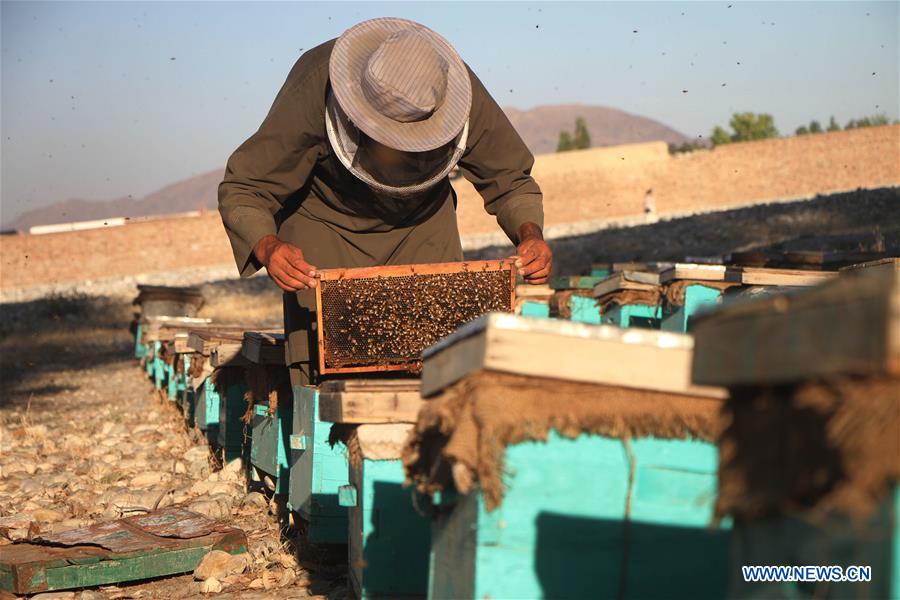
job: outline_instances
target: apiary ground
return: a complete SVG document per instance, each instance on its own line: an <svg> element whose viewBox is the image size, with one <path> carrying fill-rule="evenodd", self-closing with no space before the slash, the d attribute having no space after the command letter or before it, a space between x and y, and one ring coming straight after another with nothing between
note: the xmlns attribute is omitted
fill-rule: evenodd
<svg viewBox="0 0 900 600"><path fill-rule="evenodd" d="M347 595L346 566L331 556L326 564L314 555L298 561L292 539L282 535L274 513L280 509L261 493L248 491L242 477L231 468L219 470L203 441L187 432L173 403L160 401L132 355L132 339L128 331L131 309L128 299L93 299L70 297L5 307L0 313L0 362L2 369L0 392L0 555L4 545L35 532L54 532L136 513L160 500L160 506L183 501L189 508L242 528L248 535L251 564L246 572L229 578L216 598L343 598ZM242 313L250 323L281 322L280 294L273 294L263 280L205 286L209 304L201 314L223 320ZM188 575L102 587L84 592L61 592L55 597L99 600L105 598L202 598L199 581Z"/></svg>

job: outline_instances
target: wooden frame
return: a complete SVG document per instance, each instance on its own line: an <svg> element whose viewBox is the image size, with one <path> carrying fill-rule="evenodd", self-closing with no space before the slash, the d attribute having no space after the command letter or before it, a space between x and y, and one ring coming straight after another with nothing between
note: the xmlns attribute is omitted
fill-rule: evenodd
<svg viewBox="0 0 900 600"><path fill-rule="evenodd" d="M349 379L323 382L319 387L319 408L321 420L336 423L370 424L397 423L415 423L422 400L419 389L420 385L419 379Z"/></svg>
<svg viewBox="0 0 900 600"><path fill-rule="evenodd" d="M486 272L509 270L510 276L510 309L515 311L516 295L516 271L514 259L499 259L501 260L469 261L425 264L395 265L373 267L328 269L317 271L316 278L320 281L334 281L346 279L361 279L383 277L398 277L414 275L425 275L448 274L477 271ZM363 373L416 370L418 362L348 367L327 367L326 362L321 285L317 284L315 289L316 293L316 308L319 374Z"/></svg>

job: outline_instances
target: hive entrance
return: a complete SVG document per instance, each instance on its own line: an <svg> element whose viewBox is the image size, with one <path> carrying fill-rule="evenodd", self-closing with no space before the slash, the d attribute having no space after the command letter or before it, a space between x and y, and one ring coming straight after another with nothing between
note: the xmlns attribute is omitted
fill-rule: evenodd
<svg viewBox="0 0 900 600"><path fill-rule="evenodd" d="M511 312L514 305L515 273L512 261L504 260L332 270L321 270L317 296L320 373L330 373L364 371L415 370L419 367L421 351L468 322L487 312L496 311Z"/></svg>

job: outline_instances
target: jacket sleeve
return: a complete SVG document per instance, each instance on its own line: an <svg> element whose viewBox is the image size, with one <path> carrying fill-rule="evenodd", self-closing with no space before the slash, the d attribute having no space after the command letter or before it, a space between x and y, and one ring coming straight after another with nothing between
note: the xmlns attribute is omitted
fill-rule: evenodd
<svg viewBox="0 0 900 600"><path fill-rule="evenodd" d="M297 60L258 130L235 150L227 162L224 177L218 188L218 207L241 277L248 277L262 267L252 252L260 238L277 232L275 216L286 199L304 186L316 163L319 144L324 140L325 89L327 82L327 53L323 61L321 47L309 51Z"/></svg>
<svg viewBox="0 0 900 600"><path fill-rule="evenodd" d="M467 148L460 160L459 167L464 177L471 182L483 199L486 211L496 217L499 225L514 244L518 243L518 228L527 221L535 223L543 228L543 211L542 192L530 173L535 159L502 110L497 104L474 73L469 70L472 86L472 108L470 114Z"/></svg>

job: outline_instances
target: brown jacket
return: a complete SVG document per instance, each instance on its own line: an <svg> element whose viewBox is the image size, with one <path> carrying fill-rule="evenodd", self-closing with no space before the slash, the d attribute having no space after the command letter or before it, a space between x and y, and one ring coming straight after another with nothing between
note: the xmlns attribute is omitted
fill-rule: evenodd
<svg viewBox="0 0 900 600"><path fill-rule="evenodd" d="M258 240L270 233L302 249L307 260L318 268L350 267L462 260L462 253L455 216L456 196L447 178L416 200L392 200L377 195L343 167L330 148L325 127L325 103L328 84L328 63L334 39L304 53L295 63L258 131L237 148L228 161L224 178L218 187L219 208L241 277L250 276L261 267L252 252ZM530 173L534 158L478 78L470 70L473 92L467 147L459 163L460 170L482 195L487 212L497 217L498 223L515 244L519 226L528 221L543 225L542 194ZM285 326L288 337L288 364L311 362L315 348L312 337L314 296L309 291L285 295Z"/></svg>

